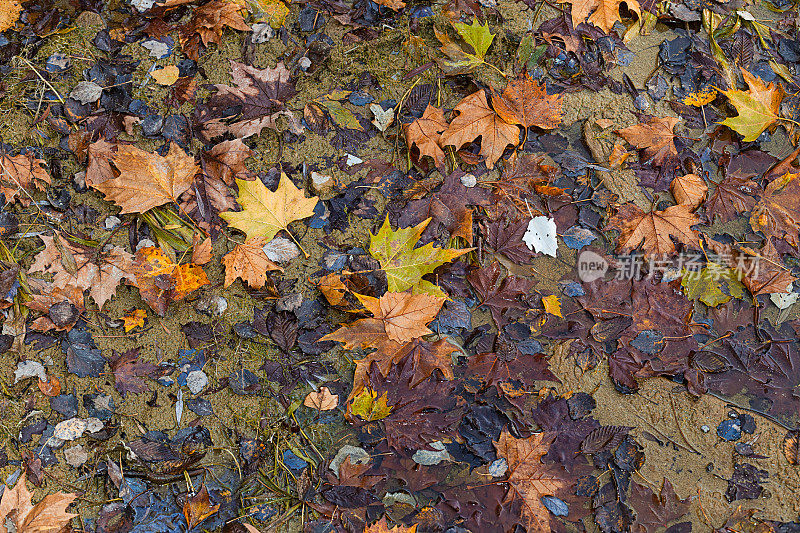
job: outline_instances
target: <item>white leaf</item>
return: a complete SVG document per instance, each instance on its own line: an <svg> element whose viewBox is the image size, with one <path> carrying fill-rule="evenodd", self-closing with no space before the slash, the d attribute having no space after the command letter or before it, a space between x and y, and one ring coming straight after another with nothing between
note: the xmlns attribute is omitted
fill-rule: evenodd
<svg viewBox="0 0 800 533"><path fill-rule="evenodd" d="M531 219L528 225L527 230L523 236L523 242L527 245L529 249L555 257L558 245L556 234L557 228L554 219L543 216L538 216Z"/></svg>

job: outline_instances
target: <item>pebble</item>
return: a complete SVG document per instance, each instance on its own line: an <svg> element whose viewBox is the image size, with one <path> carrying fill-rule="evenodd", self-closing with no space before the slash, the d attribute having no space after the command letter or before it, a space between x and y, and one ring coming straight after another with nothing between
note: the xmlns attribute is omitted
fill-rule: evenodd
<svg viewBox="0 0 800 533"><path fill-rule="evenodd" d="M77 193L84 192L88 189L85 182L86 171L81 171L74 174L72 179L73 185Z"/></svg>
<svg viewBox="0 0 800 533"><path fill-rule="evenodd" d="M143 248L150 247L154 247L157 245L152 240L148 239L142 239L137 243L136 250L134 251L138 251Z"/></svg>
<svg viewBox="0 0 800 533"><path fill-rule="evenodd" d="M492 462L489 466L488 470L489 474L493 477L502 477L507 472L508 468L508 464L506 458L499 458Z"/></svg>
<svg viewBox="0 0 800 533"><path fill-rule="evenodd" d="M275 30L267 23L256 23L251 26L252 31L251 40L252 44L261 44L266 42L271 39L275 36Z"/></svg>
<svg viewBox="0 0 800 533"><path fill-rule="evenodd" d="M102 87L95 83L90 81L82 81L75 86L70 93L69 96L84 105L90 103L95 102L100 99L103 90Z"/></svg>
<svg viewBox="0 0 800 533"><path fill-rule="evenodd" d="M115 216L108 216L104 221L104 228L109 231L112 230L121 224L121 219Z"/></svg>
<svg viewBox="0 0 800 533"><path fill-rule="evenodd" d="M88 454L84 448L80 445L76 445L63 451L67 464L75 468L79 467L88 461Z"/></svg>
<svg viewBox="0 0 800 533"><path fill-rule="evenodd" d="M149 55L157 59L163 59L169 56L171 52L171 50L168 44L164 42L158 40L152 39L141 42L141 46L149 51Z"/></svg>
<svg viewBox="0 0 800 533"><path fill-rule="evenodd" d="M348 96L348 100L352 105L359 106L363 106L371 103L375 100L371 95L363 91L354 91Z"/></svg>
<svg viewBox="0 0 800 533"><path fill-rule="evenodd" d="M57 52L48 57L45 67L45 70L50 73L58 73L63 72L69 68L71 64L69 57L61 53Z"/></svg>
<svg viewBox="0 0 800 533"><path fill-rule="evenodd" d="M200 393L208 384L208 378L206 374L201 370L194 370L187 375L186 380L187 386L192 394L196 395Z"/></svg>
<svg viewBox="0 0 800 533"><path fill-rule="evenodd" d="M142 134L149 137L153 137L158 135L161 133L164 123L164 118L160 115L151 114L144 117L141 123Z"/></svg>
<svg viewBox="0 0 800 533"><path fill-rule="evenodd" d="M702 425L700 429L705 433L708 433L710 431L710 427L706 425Z"/></svg>
<svg viewBox="0 0 800 533"><path fill-rule="evenodd" d="M723 420L719 425L717 429L717 433L719 437L727 441L735 441L740 439L742 435L741 422L737 419L731 419L727 420Z"/></svg>
<svg viewBox="0 0 800 533"><path fill-rule="evenodd" d="M87 428L87 423L85 420L78 418L72 418L58 423L55 427L54 438L64 441L71 441L81 437Z"/></svg>
<svg viewBox="0 0 800 533"><path fill-rule="evenodd" d="M311 185L314 193L318 196L322 196L331 191L335 185L335 181L332 176L322 174L312 170L311 177Z"/></svg>
<svg viewBox="0 0 800 533"><path fill-rule="evenodd" d="M80 313L75 305L68 301L65 300L52 305L48 311L48 316L55 326L60 329L64 328L76 322Z"/></svg>
<svg viewBox="0 0 800 533"><path fill-rule="evenodd" d="M468 188L476 187L477 183L477 178L472 174L466 174L460 178L462 185Z"/></svg>

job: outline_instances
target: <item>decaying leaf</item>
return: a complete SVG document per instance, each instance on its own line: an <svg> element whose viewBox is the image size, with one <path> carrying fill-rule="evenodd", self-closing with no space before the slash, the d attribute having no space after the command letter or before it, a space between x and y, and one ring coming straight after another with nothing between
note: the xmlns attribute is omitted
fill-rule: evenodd
<svg viewBox="0 0 800 533"><path fill-rule="evenodd" d="M287 230L290 223L312 216L316 205L318 201L317 197L305 198L302 190L296 187L286 175L282 174L277 188L275 192L270 191L260 180L249 181L237 180L239 191L238 201L244 210L237 212L226 212L219 215L233 227L245 233L249 239L256 237L263 237L265 242L270 240L281 230Z"/></svg>
<svg viewBox="0 0 800 533"><path fill-rule="evenodd" d="M115 381L115 387L124 398L129 393L139 394L150 389L143 378L149 377L153 377L155 371L158 370L158 366L148 362L143 362L139 360L139 348L126 351L122 353L113 352L113 355L109 359L109 365L114 375Z"/></svg>
<svg viewBox="0 0 800 533"><path fill-rule="evenodd" d="M36 256L34 262L29 269L29 273L42 272L54 275L53 282L54 286L61 289L68 287L77 287L83 290L87 290L100 308L115 294L117 287L123 280L134 282L133 267L133 256L121 248L114 246L104 252L90 247L71 242L62 235L57 234L52 237L44 235L40 236L46 248Z"/></svg>
<svg viewBox="0 0 800 533"><path fill-rule="evenodd" d="M445 160L445 154L441 147L440 143L441 135L448 127L442 110L429 104L426 109L421 118L417 119L411 123L407 124L403 124L403 131L409 148L416 147L419 152L419 156L428 156L433 159L437 167L442 167Z"/></svg>
<svg viewBox="0 0 800 533"><path fill-rule="evenodd" d="M202 124L204 136L209 139L228 133L238 138L245 138L260 134L265 127L278 130L278 117L284 116L289 124L290 129L296 133L302 132L302 127L291 112L284 104L297 93L290 79L290 72L281 62L274 68L260 69L231 60L231 71L235 87L222 84L215 84L216 92L207 103L198 108L199 120ZM235 109L239 112L231 118L228 114L230 109Z"/></svg>
<svg viewBox="0 0 800 533"><path fill-rule="evenodd" d="M105 195L106 199L122 207L122 213L142 213L156 206L178 201L178 197L190 187L199 169L192 156L188 155L175 144L171 144L168 154L164 156L144 151L131 145L117 145L115 151L111 153L111 162L119 173L117 177L100 182L96 181L88 184Z"/></svg>
<svg viewBox="0 0 800 533"><path fill-rule="evenodd" d="M317 391L310 392L306 397L303 404L307 407L321 411L326 411L334 409L338 406L340 396L332 394L328 387L323 386Z"/></svg>
<svg viewBox="0 0 800 533"><path fill-rule="evenodd" d="M6 203L12 203L17 200L25 206L30 204L34 190L43 190L51 183L51 179L44 166L45 162L29 152L12 157L4 154L0 155L0 194L4 195Z"/></svg>
<svg viewBox="0 0 800 533"><path fill-rule="evenodd" d="M267 241L264 237L254 237L249 239L243 244L237 244L234 249L223 257L222 261L225 266L225 287L229 286L236 278L240 278L250 286L255 289L263 288L266 283L268 271L283 271L278 265L269 260L263 248Z"/></svg>
<svg viewBox="0 0 800 533"><path fill-rule="evenodd" d="M648 254L669 254L676 251L675 246L670 237L674 236L679 242L699 249L700 245L698 232L690 227L700 222L698 216L692 213L688 207L684 205L671 206L662 211L653 211L647 214L633 204L624 204L616 215L610 219L605 229L615 229L620 231L616 249L617 253L627 253L634 250L643 244L643 251Z"/></svg>
<svg viewBox="0 0 800 533"><path fill-rule="evenodd" d="M458 22L453 23L453 26L468 46L466 50L450 39L446 32L441 32L434 27L435 35L442 45L441 50L449 59L440 63L447 74L453 75L468 72L484 62L484 58L495 36L490 32L488 24L480 24L476 16L470 25Z"/></svg>
<svg viewBox="0 0 800 533"><path fill-rule="evenodd" d="M670 187L672 193L678 204L686 205L693 210L700 206L705 199L708 191L708 187L702 177L695 174L689 174L682 176L676 176L673 180Z"/></svg>
<svg viewBox="0 0 800 533"><path fill-rule="evenodd" d="M186 501L183 507L183 512L190 530L217 512L220 508L220 504L213 504L210 499L210 495L204 483L200 490Z"/></svg>
<svg viewBox="0 0 800 533"><path fill-rule="evenodd" d="M350 412L354 415L358 416L369 422L383 419L390 415L392 411L392 407L387 404L387 393L384 392L380 399L376 393L368 388L362 388L360 392L354 396L353 400L350 406Z"/></svg>
<svg viewBox="0 0 800 533"><path fill-rule="evenodd" d="M180 300L198 288L209 283L208 279L201 266L190 264L179 265L174 263L166 256L161 248L155 247L145 247L137 250L131 271L135 277L135 284L139 289L142 299L149 304L152 309L161 316L165 316L168 307L171 302Z"/></svg>
<svg viewBox="0 0 800 533"><path fill-rule="evenodd" d="M490 107L484 91L479 90L461 101L454 109L457 114L439 140L442 146L452 145L458 148L481 137L480 155L486 159L487 168L492 169L497 161L501 158L507 146L518 146L520 139L520 130L518 126L508 123Z"/></svg>
<svg viewBox="0 0 800 533"><path fill-rule="evenodd" d="M26 475L23 471L13 489L7 486L0 500L0 533L8 533L5 520L9 519L16 528L17 533L57 533L71 521L77 514L67 513L66 508L77 498L77 494L65 493L58 493L47 495L34 506L31 501L32 493L27 490L26 483Z"/></svg>
<svg viewBox="0 0 800 533"><path fill-rule="evenodd" d="M685 288L687 297L693 300L698 300L710 307L715 307L729 301L733 298L742 298L744 294L744 287L741 280L741 273L731 268L709 262L702 270L685 273L680 284Z"/></svg>
<svg viewBox="0 0 800 533"><path fill-rule="evenodd" d="M754 231L762 231L767 238L785 239L793 247L798 247L798 234L800 227L800 173L787 173L780 177L775 179L768 184L760 200L752 210L750 217L750 225Z"/></svg>

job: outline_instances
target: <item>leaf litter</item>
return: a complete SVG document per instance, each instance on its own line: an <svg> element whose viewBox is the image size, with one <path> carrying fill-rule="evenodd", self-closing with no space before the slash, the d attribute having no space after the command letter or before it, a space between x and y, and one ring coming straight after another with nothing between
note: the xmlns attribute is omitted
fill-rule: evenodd
<svg viewBox="0 0 800 533"><path fill-rule="evenodd" d="M798 382L796 263L798 238L795 64L799 59L792 5L652 5L620 1L415 4L394 1L314 2L199 0L134 1L116 6L84 0L66 6L45 1L3 4L0 104L7 114L0 151L0 243L3 393L9 428L0 449L0 473L5 481L0 513L21 531L137 531L531 531L788 530L796 526Z"/></svg>

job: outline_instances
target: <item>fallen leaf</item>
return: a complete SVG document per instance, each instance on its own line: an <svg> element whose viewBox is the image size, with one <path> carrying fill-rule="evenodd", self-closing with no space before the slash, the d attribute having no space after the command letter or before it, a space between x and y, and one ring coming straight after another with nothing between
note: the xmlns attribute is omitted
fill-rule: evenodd
<svg viewBox="0 0 800 533"><path fill-rule="evenodd" d="M49 377L47 381L38 380L38 387L42 393L49 397L54 397L59 395L61 391L61 383L57 378L53 377Z"/></svg>
<svg viewBox="0 0 800 533"><path fill-rule="evenodd" d="M416 295L423 291L433 296L446 296L440 287L422 279L424 275L468 252L471 248L459 250L437 248L431 243L416 247L422 233L430 221L428 219L412 227L393 230L387 217L377 234L371 234L369 251L373 258L378 260L387 277L388 290L392 292L403 292L411 288Z"/></svg>
<svg viewBox="0 0 800 533"><path fill-rule="evenodd" d="M192 17L188 24L181 28L180 37L182 47L187 55L192 59L197 60L199 56L197 37L201 40L204 45L215 43L218 47L221 42L223 31L225 26L242 31L250 31L250 27L246 24L241 13L242 5L236 1L224 0L212 0L212 1L195 9Z"/></svg>
<svg viewBox="0 0 800 533"><path fill-rule="evenodd" d="M97 304L102 309L106 302L111 299L122 280L134 282L133 267L133 256L118 246L113 246L104 252L85 246L72 243L62 236L56 234L52 237L44 235L40 236L45 245L44 250L35 256L34 261L28 272L42 272L53 275L53 285L58 288L76 287L88 291Z"/></svg>
<svg viewBox="0 0 800 533"><path fill-rule="evenodd" d="M611 31L616 22L621 21L620 14L620 7L624 3L629 9L641 16L640 3L636 0L559 0L560 3L568 2L572 3L571 14L573 28L576 28L588 18L588 22L600 28L607 34Z"/></svg>
<svg viewBox="0 0 800 533"><path fill-rule="evenodd" d="M441 168L445 161L445 154L440 145L441 134L448 128L442 109L432 106L429 103L421 118L415 120L411 123L407 124L403 124L403 130L409 149L416 147L419 152L419 156L429 156L434 160L436 167Z"/></svg>
<svg viewBox="0 0 800 533"><path fill-rule="evenodd" d="M544 307L545 312L558 317L563 318L561 311L561 303L559 297L556 295L549 295L542 298L542 302Z"/></svg>
<svg viewBox="0 0 800 533"><path fill-rule="evenodd" d="M651 117L647 123L634 125L615 132L638 149L642 149L645 157L656 166L664 165L669 161L677 156L677 148L674 142L675 136L673 129L681 121L677 117Z"/></svg>
<svg viewBox="0 0 800 533"><path fill-rule="evenodd" d="M537 433L525 439L518 439L511 436L507 430L503 430L498 441L494 442L498 457L505 458L508 464L507 480L509 490L505 501L510 502L518 498L522 503L523 525L530 531L550 533L550 513L541 501L542 497L555 495L567 486L567 482L550 472L540 459L548 452L552 436L546 433Z"/></svg>
<svg viewBox="0 0 800 533"><path fill-rule="evenodd" d="M712 194L705 204L705 211L712 220L717 219L721 222L727 222L733 219L740 213L751 211L756 203L754 196L761 193L760 187L752 179L727 176L717 184Z"/></svg>
<svg viewBox="0 0 800 533"><path fill-rule="evenodd" d="M742 282L755 297L761 294L767 294L787 292L787 287L799 278L792 276L792 271L782 265L781 257L771 239L768 239L766 244L759 250L755 250L742 246L742 250L751 262L741 261L746 266L742 270ZM734 268L739 267L737 258L732 258L730 262L737 263L730 265Z"/></svg>
<svg viewBox="0 0 800 533"><path fill-rule="evenodd" d="M12 157L4 154L0 155L0 194L4 195L6 203L10 204L18 199L23 206L29 205L32 199L31 194L36 190L43 190L51 183L51 179L44 167L45 162L35 157L30 152Z"/></svg>
<svg viewBox="0 0 800 533"><path fill-rule="evenodd" d="M200 490L195 494L186 500L183 507L183 512L190 530L214 514L220 509L220 504L211 504L210 496L204 483Z"/></svg>
<svg viewBox="0 0 800 533"><path fill-rule="evenodd" d="M200 169L195 163L194 159L175 144L171 144L167 156L146 152L131 145L117 145L111 161L119 172L118 177L100 182L93 182L90 186L103 193L106 199L122 207L121 213L142 213L152 208L171 202L177 202L179 196L189 188Z"/></svg>
<svg viewBox="0 0 800 533"><path fill-rule="evenodd" d="M231 72L235 87L222 84L215 84L216 93L205 104L198 107L198 120L202 125L204 136L210 139L228 133L237 138L244 138L259 134L266 127L278 130L278 117L285 116L293 132L298 133L302 132L302 127L291 112L285 107L285 103L297 93L293 84L290 80L290 72L282 63L278 63L275 68L260 69L231 60ZM231 109L239 111L232 117L228 116Z"/></svg>
<svg viewBox="0 0 800 533"><path fill-rule="evenodd" d="M426 324L433 320L438 313L446 298L437 297L426 294L413 295L409 292L396 293L388 292L378 298L355 294L367 310L372 313L375 319L383 323L388 338L396 342L404 343L431 333Z"/></svg>
<svg viewBox="0 0 800 533"><path fill-rule="evenodd" d="M202 152L201 161L204 172L211 176L222 181L227 185L233 185L236 180L251 180L253 173L245 166L245 161L255 154L241 139L225 140L215 145L210 150Z"/></svg>
<svg viewBox="0 0 800 533"><path fill-rule="evenodd" d="M168 65L166 67L154 70L150 74L159 85L170 86L174 84L179 79L179 70L177 66L173 65Z"/></svg>
<svg viewBox="0 0 800 533"><path fill-rule="evenodd" d="M143 378L150 377L158 370L158 366L147 362L143 362L139 360L139 354L140 350L137 348L120 353L113 351L113 355L108 360L109 364L115 379L114 388L124 397L129 393L139 394L150 389Z"/></svg>
<svg viewBox="0 0 800 533"><path fill-rule="evenodd" d="M130 310L122 317L124 325L124 331L127 333L137 327L144 327L147 315L145 310L135 308Z"/></svg>
<svg viewBox="0 0 800 533"><path fill-rule="evenodd" d="M227 212L219 214L232 227L244 232L249 240L254 237L263 237L265 241L270 241L280 229L287 231L290 223L312 216L316 205L318 201L317 197L305 198L302 190L296 187L286 175L282 174L277 188L275 192L270 191L261 180L245 181L236 179L239 190L238 202L244 210L237 212Z"/></svg>
<svg viewBox="0 0 800 533"><path fill-rule="evenodd" d="M665 478L659 495L655 494L649 487L633 482L631 490L630 502L636 513L636 520L631 530L636 533L654 533L662 529L664 525L684 517L689 513L690 505L690 499L680 499L675 492L669 480Z"/></svg>
<svg viewBox="0 0 800 533"><path fill-rule="evenodd" d="M670 187L672 193L678 204L686 205L693 210L700 206L705 199L708 191L708 187L702 177L695 174L689 174L682 176L676 176L673 180Z"/></svg>
<svg viewBox="0 0 800 533"><path fill-rule="evenodd" d="M510 318L508 310L512 309L522 312L528 308L519 298L529 292L535 282L528 278L509 275L501 279L504 270L497 261L493 261L489 266L474 270L467 275L467 279L480 298L480 304L489 308L493 319L498 329L502 329Z"/></svg>
<svg viewBox="0 0 800 533"><path fill-rule="evenodd" d="M783 449L785 457L790 465L797 465L800 461L800 431L792 430L785 435L783 443Z"/></svg>
<svg viewBox="0 0 800 533"><path fill-rule="evenodd" d="M494 165L501 157L507 146L517 146L519 142L519 127L503 120L489 105L484 91L480 90L465 98L454 108L454 112L458 113L440 139L441 146L452 145L458 148L481 137L480 155L486 159L487 168L492 169Z"/></svg>
<svg viewBox="0 0 800 533"><path fill-rule="evenodd" d="M395 11L398 11L406 6L406 3L401 0L376 0L376 4L382 5L391 9Z"/></svg>
<svg viewBox="0 0 800 533"><path fill-rule="evenodd" d="M704 268L698 271L689 271L684 273L681 283L686 292L686 296L692 300L698 300L710 307L715 307L729 301L733 298L744 298L744 286L741 280L741 274L735 270L709 261ZM723 286L727 291L723 292Z"/></svg>
<svg viewBox="0 0 800 533"><path fill-rule="evenodd" d="M273 29L278 29L283 26L287 15L289 14L289 9L283 1L279 0L253 0L248 2L248 7L255 8L255 12L259 12L265 14L268 22Z"/></svg>
<svg viewBox="0 0 800 533"><path fill-rule="evenodd" d="M741 67L742 74L748 86L748 91L733 89L722 91L729 99L738 112L738 116L728 118L721 122L742 135L745 142L755 141L761 133L780 119L780 105L786 94L780 84L769 83L767 86L762 80Z"/></svg>
<svg viewBox="0 0 800 533"><path fill-rule="evenodd" d="M161 248L155 247L145 247L137 250L131 272L135 275L135 283L143 300L160 316L165 316L169 303L182 299L195 290L202 286L210 283L202 267L192 264L179 265L174 263L166 256Z"/></svg>
<svg viewBox="0 0 800 533"><path fill-rule="evenodd" d="M698 216L692 213L688 207L684 205L671 206L662 211L653 211L649 213L645 213L634 204L625 204L619 209L618 213L609 219L605 229L615 229L621 232L616 247L616 253L629 253L643 244L643 249L646 254L655 254L666 255L676 251L675 245L669 236L673 236L683 244L700 248L699 233L690 226L700 223Z"/></svg>
<svg viewBox="0 0 800 533"><path fill-rule="evenodd" d="M490 32L488 24L480 24L476 16L470 25L458 22L452 24L469 48L466 50L451 40L447 33L441 32L434 27L435 35L442 45L441 50L448 58L441 65L447 74L452 75L468 72L484 62L484 58L495 36Z"/></svg>
<svg viewBox="0 0 800 533"><path fill-rule="evenodd" d="M390 529L389 530L385 516L378 521L371 525L366 527L363 533L416 533L417 529L417 524L407 527L401 525L395 526Z"/></svg>
<svg viewBox="0 0 800 533"><path fill-rule="evenodd" d="M17 533L57 533L69 523L77 514L67 513L66 508L77 498L77 494L59 492L45 496L41 501L34 506L31 501L32 494L27 490L25 470L23 471L13 488L6 487L0 500L0 533L9 533L5 523L8 518L16 528Z"/></svg>
<svg viewBox="0 0 800 533"><path fill-rule="evenodd" d="M266 285L268 271L284 271L279 266L269 260L263 249L267 239L261 237L254 237L249 239L243 244L237 244L232 251L225 255L222 260L225 267L225 279L224 286L228 287L236 278L240 278L254 289L261 289Z"/></svg>
<svg viewBox="0 0 800 533"><path fill-rule="evenodd" d="M304 406L320 411L326 411L334 409L338 406L339 400L339 396L331 393L328 387L323 386L317 391L310 392L306 397L304 401Z"/></svg>
<svg viewBox="0 0 800 533"><path fill-rule="evenodd" d="M368 388L364 387L354 398L350 406L350 412L355 415L369 422L383 419L390 415L392 411L392 407L387 404L387 393L384 392L380 398L377 397L377 393Z"/></svg>
<svg viewBox="0 0 800 533"><path fill-rule="evenodd" d="M193 240L191 262L200 265L208 264L213 258L213 251L211 237L204 237L199 233L194 233Z"/></svg>
<svg viewBox="0 0 800 533"><path fill-rule="evenodd" d="M18 20L23 10L21 3L16 0L0 0L0 33L12 28Z"/></svg>
<svg viewBox="0 0 800 533"><path fill-rule="evenodd" d="M518 78L509 81L502 95L493 91L492 100L492 105L499 116L507 123L521 125L524 129L533 126L545 129L554 129L561 123L562 115L562 101L560 95L548 95L544 87L536 80L532 79L528 73L522 73Z"/></svg>
<svg viewBox="0 0 800 533"><path fill-rule="evenodd" d="M787 173L780 177L775 179L768 184L757 204L753 207L750 217L750 225L754 231L760 231L768 238L784 239L794 247L798 247L798 233L800 229L800 178L800 173Z"/></svg>

